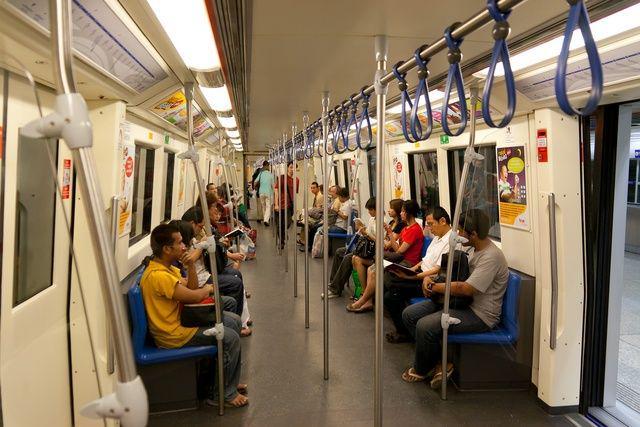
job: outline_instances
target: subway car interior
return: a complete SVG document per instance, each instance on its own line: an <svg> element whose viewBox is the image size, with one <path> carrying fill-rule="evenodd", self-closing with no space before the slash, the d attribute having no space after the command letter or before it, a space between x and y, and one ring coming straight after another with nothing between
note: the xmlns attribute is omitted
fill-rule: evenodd
<svg viewBox="0 0 640 427"><path fill-rule="evenodd" d="M233 0L0 0L0 426L428 426L640 426L640 0L265 1Z"/></svg>

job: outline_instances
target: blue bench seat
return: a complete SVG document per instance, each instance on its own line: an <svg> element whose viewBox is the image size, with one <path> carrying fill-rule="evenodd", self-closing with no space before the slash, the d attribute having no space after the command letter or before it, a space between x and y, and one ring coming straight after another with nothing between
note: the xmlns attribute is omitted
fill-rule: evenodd
<svg viewBox="0 0 640 427"><path fill-rule="evenodd" d="M503 301L501 320L491 331L480 333L448 334L448 343L467 344L513 344L517 342L519 334L518 321L518 305L521 277L513 272L509 272L509 277ZM414 304L428 300L423 297L421 298L412 298L409 304Z"/></svg>
<svg viewBox="0 0 640 427"><path fill-rule="evenodd" d="M140 282L144 269L141 269L134 283L128 292L128 299L133 329L132 336L133 349L136 362L141 365L150 365L192 358L205 357L215 357L217 354L217 346L186 346L181 348L169 349L158 348L153 341L153 339L148 332L148 322L140 288Z"/></svg>

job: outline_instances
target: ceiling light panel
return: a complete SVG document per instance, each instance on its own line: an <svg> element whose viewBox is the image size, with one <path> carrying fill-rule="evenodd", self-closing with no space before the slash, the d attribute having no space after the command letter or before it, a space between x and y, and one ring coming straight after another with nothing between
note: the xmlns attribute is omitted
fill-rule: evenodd
<svg viewBox="0 0 640 427"><path fill-rule="evenodd" d="M215 88L202 87L200 88L207 102L212 109L216 111L228 111L232 110L231 102L228 91L226 85L221 87Z"/></svg>
<svg viewBox="0 0 640 427"><path fill-rule="evenodd" d="M235 118L233 117L224 117L218 116L217 118L221 125L225 128L230 129L237 128L237 124Z"/></svg>

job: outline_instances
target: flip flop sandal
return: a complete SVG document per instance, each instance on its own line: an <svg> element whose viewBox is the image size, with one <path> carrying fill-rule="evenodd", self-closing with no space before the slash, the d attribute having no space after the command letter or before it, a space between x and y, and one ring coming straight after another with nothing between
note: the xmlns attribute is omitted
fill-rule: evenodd
<svg viewBox="0 0 640 427"><path fill-rule="evenodd" d="M442 372L439 372L435 374L433 378L430 382L430 388L436 390L440 388L442 383ZM453 366L447 368L446 377L447 382L450 378L453 372Z"/></svg>
<svg viewBox="0 0 640 427"><path fill-rule="evenodd" d="M250 400L246 399L244 403L238 404L234 404L229 401L225 400L224 403L224 407L227 408L240 408L248 405ZM219 403L218 399L208 399L207 398L206 403L211 406L218 407ZM243 394L238 394L241 395Z"/></svg>
<svg viewBox="0 0 640 427"><path fill-rule="evenodd" d="M402 379L406 382L411 383L421 382L426 380L426 377L419 375L415 373L415 369L412 367L404 371L402 375Z"/></svg>
<svg viewBox="0 0 640 427"><path fill-rule="evenodd" d="M373 311L373 306L366 306L358 308L354 308L354 304L349 304L346 308L347 311L354 313L365 313L371 311Z"/></svg>
<svg viewBox="0 0 640 427"><path fill-rule="evenodd" d="M246 396L248 393L248 388L247 384L238 384L237 389L238 393L239 393Z"/></svg>

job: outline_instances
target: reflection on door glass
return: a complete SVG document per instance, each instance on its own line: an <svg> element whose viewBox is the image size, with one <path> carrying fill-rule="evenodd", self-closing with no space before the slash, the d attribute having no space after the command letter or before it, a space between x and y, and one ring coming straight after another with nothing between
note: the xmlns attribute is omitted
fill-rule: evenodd
<svg viewBox="0 0 640 427"><path fill-rule="evenodd" d="M136 145L135 152L134 175L134 193L132 209L132 218L129 245L132 245L151 233L151 220L154 172L154 159L155 151Z"/></svg>
<svg viewBox="0 0 640 427"><path fill-rule="evenodd" d="M45 144L49 144L52 155L57 159L57 141L33 140L21 137L18 144L18 152L15 239L16 250L13 301L14 307L52 285L53 265L53 251L56 203L55 196L55 182L52 176L49 156Z"/></svg>
<svg viewBox="0 0 640 427"><path fill-rule="evenodd" d="M414 181L412 186L412 198L418 202L423 213L427 212L431 209L440 205L439 196L438 170L437 165L437 152L429 152L412 155L413 166L412 170L414 175L410 178Z"/></svg>

